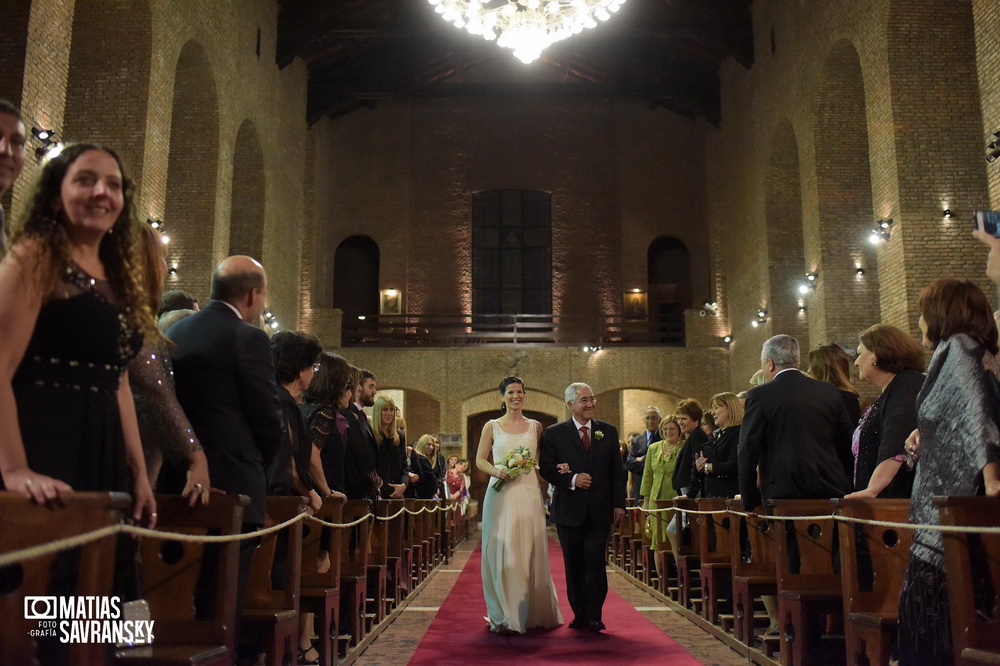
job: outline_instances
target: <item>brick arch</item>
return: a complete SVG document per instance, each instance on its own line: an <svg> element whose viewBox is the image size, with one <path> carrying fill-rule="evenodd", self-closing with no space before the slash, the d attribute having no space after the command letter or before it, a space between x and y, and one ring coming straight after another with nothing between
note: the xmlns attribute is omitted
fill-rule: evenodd
<svg viewBox="0 0 1000 666"><path fill-rule="evenodd" d="M872 248L866 238L874 220L865 91L861 62L855 47L845 38L833 44L823 62L814 98L813 125L816 156L816 180L818 200L818 219L810 217L803 223L805 264L808 270L819 274L817 289L808 297L809 335L812 345L830 342L854 344L857 332L879 320L877 271ZM860 278L855 271L862 265L866 272Z"/></svg>
<svg viewBox="0 0 1000 666"><path fill-rule="evenodd" d="M983 162L984 131L976 54L976 41L973 5L980 3L939 0L889 0L887 16L886 36L895 172L898 182L898 201L885 203L895 222L891 240L877 248L882 287L880 295L883 321L916 333L918 292L929 282L941 276L972 279L991 294L993 287L983 274L981 263L969 261L968 221L972 211L988 202L987 172L996 172ZM962 222L943 219L943 209L957 211ZM988 118L986 132L994 132L993 119Z"/></svg>
<svg viewBox="0 0 1000 666"><path fill-rule="evenodd" d="M208 294L208 276L212 273L220 135L220 117L218 93L212 66L202 45L192 39L184 45L178 58L174 82L167 178L165 221L172 239L170 260L178 263L178 275L170 286L191 291L204 300Z"/></svg>
<svg viewBox="0 0 1000 666"><path fill-rule="evenodd" d="M259 137L254 124L246 118L240 125L236 139L233 157L233 174L229 247L229 255L241 254L251 256L262 262L265 212L265 171L264 158Z"/></svg>
<svg viewBox="0 0 1000 666"><path fill-rule="evenodd" d="M129 176L141 187L152 52L152 15L148 0L90 0L76 3L73 20L63 137L71 141L92 141L113 147L123 157Z"/></svg>
<svg viewBox="0 0 1000 666"><path fill-rule="evenodd" d="M765 214L767 235L769 292L766 302L769 310L771 331L795 336L804 348L808 349L808 330L806 314L799 311L800 303L808 308L810 299L797 291L797 286L803 283L805 273L814 271L814 267L806 265L804 258L802 191L797 137L791 123L785 120L774 129L769 142L764 186L765 196Z"/></svg>

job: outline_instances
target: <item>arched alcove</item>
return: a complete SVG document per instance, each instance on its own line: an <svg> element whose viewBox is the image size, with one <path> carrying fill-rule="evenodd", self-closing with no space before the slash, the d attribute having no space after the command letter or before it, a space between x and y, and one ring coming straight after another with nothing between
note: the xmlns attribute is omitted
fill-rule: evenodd
<svg viewBox="0 0 1000 666"><path fill-rule="evenodd" d="M801 182L797 139L792 125L787 121L780 123L771 136L765 180L765 214L767 234L769 289L768 307L773 332L795 336L803 348L809 349L807 312L800 311L800 306L808 308L809 295L799 293L798 288L805 280L805 274L813 269L807 267L804 258Z"/></svg>
<svg viewBox="0 0 1000 666"><path fill-rule="evenodd" d="M229 245L229 255L243 254L262 260L265 211L265 174L263 153L256 128L250 120L246 119L241 124L237 135L233 157L233 173L231 215Z"/></svg>
<svg viewBox="0 0 1000 666"><path fill-rule="evenodd" d="M684 310L691 307L692 295L690 257L688 249L683 242L671 236L660 236L651 242L647 251L647 272L650 326L657 334L660 342L680 346L685 345Z"/></svg>
<svg viewBox="0 0 1000 666"><path fill-rule="evenodd" d="M378 245L372 238L362 235L356 235L345 239L338 246L334 255L333 307L343 310L345 338L352 327L356 330L358 326L358 317L373 317L378 315L379 305L380 251Z"/></svg>
<svg viewBox="0 0 1000 666"><path fill-rule="evenodd" d="M185 43L178 58L174 85L168 165L165 221L172 240L169 261L177 263L177 276L167 284L172 288L181 288L191 291L204 300L208 294L208 278L213 268L213 258L219 147L219 104L214 74L204 48L194 40Z"/></svg>
<svg viewBox="0 0 1000 666"><path fill-rule="evenodd" d="M152 16L148 0L88 0L76 3L73 15L73 28L66 96L65 124L61 138L72 141L86 141L104 144L114 148L124 160L128 174L141 186L152 52Z"/></svg>
<svg viewBox="0 0 1000 666"><path fill-rule="evenodd" d="M861 61L853 45L848 40L840 40L832 46L824 61L818 82L813 121L816 158L816 177L819 219L809 221L804 230L805 263L807 271L818 273L817 288L808 298L810 339L812 344L835 342L848 345L856 344L857 332L879 320L877 269L873 252L867 238L873 223L872 188L865 92ZM866 269L863 275L856 274L859 267Z"/></svg>

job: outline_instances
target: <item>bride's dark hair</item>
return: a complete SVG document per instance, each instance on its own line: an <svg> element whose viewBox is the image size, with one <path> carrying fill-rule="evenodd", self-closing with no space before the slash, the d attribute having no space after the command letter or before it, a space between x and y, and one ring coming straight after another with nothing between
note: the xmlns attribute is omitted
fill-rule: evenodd
<svg viewBox="0 0 1000 666"><path fill-rule="evenodd" d="M518 376L511 375L504 378L499 385L499 392L502 397L505 393L506 389L510 384L516 383L521 385L524 390L524 381ZM506 404L502 402L501 409L502 412L506 413Z"/></svg>

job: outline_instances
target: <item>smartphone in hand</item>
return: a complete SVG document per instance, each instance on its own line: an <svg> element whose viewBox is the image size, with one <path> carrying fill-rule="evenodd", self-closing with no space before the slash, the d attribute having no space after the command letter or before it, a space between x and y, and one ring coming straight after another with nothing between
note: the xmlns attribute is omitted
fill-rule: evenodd
<svg viewBox="0 0 1000 666"><path fill-rule="evenodd" d="M980 230L996 238L1000 238L1000 211L975 211L975 227Z"/></svg>

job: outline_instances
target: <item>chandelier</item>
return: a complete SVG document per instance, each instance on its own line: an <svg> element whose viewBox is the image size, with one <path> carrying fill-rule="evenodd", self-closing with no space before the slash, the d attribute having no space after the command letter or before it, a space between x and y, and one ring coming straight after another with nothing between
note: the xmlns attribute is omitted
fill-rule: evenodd
<svg viewBox="0 0 1000 666"><path fill-rule="evenodd" d="M502 47L511 49L516 57L526 64L538 58L543 50L553 43L570 37L586 28L596 28L598 20L607 21L627 0L428 0L447 22L490 41L494 40Z"/></svg>

